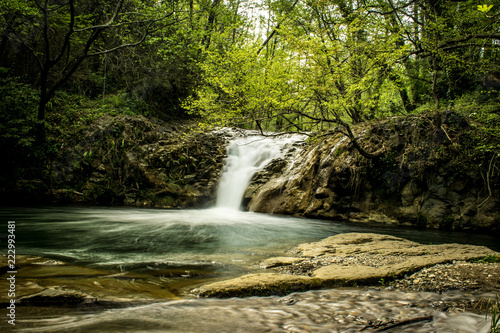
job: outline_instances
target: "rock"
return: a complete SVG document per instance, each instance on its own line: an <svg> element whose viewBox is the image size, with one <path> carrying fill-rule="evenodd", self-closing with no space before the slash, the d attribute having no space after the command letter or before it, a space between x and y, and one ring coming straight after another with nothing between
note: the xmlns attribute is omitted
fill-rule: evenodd
<svg viewBox="0 0 500 333"><path fill-rule="evenodd" d="M37 293L28 296L20 297L19 300L20 304L25 305L37 306L70 305L77 305L83 303L95 302L95 298L88 294L81 292L73 290L67 290L59 288L53 287L55 288L49 288Z"/></svg>
<svg viewBox="0 0 500 333"><path fill-rule="evenodd" d="M500 287L500 263L474 263L461 261L457 261L452 263L440 264L423 269L401 280L394 281L391 286L396 288L413 291L419 291L442 292L450 290L468 290L481 289L485 291L498 291Z"/></svg>
<svg viewBox="0 0 500 333"><path fill-rule="evenodd" d="M76 134L74 142L64 142L58 154L50 164L52 169L50 185L54 188L42 192L43 200L52 203L79 203L113 205L122 205L170 208L199 207L213 200L223 161L226 153L224 135L216 133L205 133L194 131L196 122L176 122L175 128L169 123L140 116L104 116L98 118L80 133ZM22 192L28 192L23 187ZM64 193L60 189L67 189Z"/></svg>
<svg viewBox="0 0 500 333"><path fill-rule="evenodd" d="M401 199L403 206L409 206L413 205L414 202L419 193L421 192L416 182L414 181L409 181L404 187L401 191Z"/></svg>
<svg viewBox="0 0 500 333"><path fill-rule="evenodd" d="M260 267L265 268L269 268L283 266L292 264L300 262L304 260L305 259L293 257L275 257L273 258L267 259L262 262L261 261Z"/></svg>
<svg viewBox="0 0 500 333"><path fill-rule="evenodd" d="M252 274L229 280L212 283L193 290L192 293L205 297L233 297L256 296L285 295L294 292L315 289L320 286L319 280L303 276L297 276L273 273L260 273L258 274Z"/></svg>
<svg viewBox="0 0 500 333"><path fill-rule="evenodd" d="M478 168L479 161L471 164L466 156L469 146L459 130L468 128L466 119L449 111L442 119L461 119L451 121L449 126L460 124L456 131L449 131L453 145L441 129L430 129L433 120L424 116L392 117L386 120L352 126L352 130L361 146L368 151L376 151L385 146L385 154L369 160L360 155L351 142L343 134L333 133L299 149L285 160L275 161L278 166L261 171L254 177L245 196L244 202L251 211L333 219L354 219L359 222L395 223L451 230L487 230L500 231L500 187L491 185L500 183L500 177L496 174L489 179L489 186L485 183L484 176L488 170ZM482 165L489 165L486 160Z"/></svg>
<svg viewBox="0 0 500 333"><path fill-rule="evenodd" d="M292 291L330 287L366 285L375 285L381 282L386 282L406 276L427 267L448 263L458 260L462 261L500 254L485 247L479 246L455 244L429 245L424 245L393 236L367 233L350 233L333 236L318 242L302 244L290 251L297 257L278 257L265 260L261 266L274 272L247 275L237 278L205 285L192 292L201 296L224 297L264 295L280 295Z"/></svg>

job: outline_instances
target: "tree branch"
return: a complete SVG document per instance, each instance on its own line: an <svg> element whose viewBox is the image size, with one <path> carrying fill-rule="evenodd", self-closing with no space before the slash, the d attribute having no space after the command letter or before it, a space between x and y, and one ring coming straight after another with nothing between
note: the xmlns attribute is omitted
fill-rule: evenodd
<svg viewBox="0 0 500 333"><path fill-rule="evenodd" d="M120 45L113 48L92 53L91 53L86 56L90 57L108 54L123 48L131 47L136 46L142 44L149 35L154 32L158 30L167 26L173 25L187 19L185 18L180 20L176 20L156 29L152 29L152 31L150 28L153 24L165 19L166 18L172 15L174 13L171 13L162 18L154 20L149 20L150 24L146 28L146 30L142 36L138 41L130 43Z"/></svg>
<svg viewBox="0 0 500 333"><path fill-rule="evenodd" d="M75 15L74 0L69 0L67 4L69 4L70 8L70 22L68 28L68 30L65 36L64 41L59 54L53 61L55 63L59 62L70 45L70 40L73 33L74 33Z"/></svg>
<svg viewBox="0 0 500 333"><path fill-rule="evenodd" d="M276 26L271 33L262 44L257 52L257 55L261 54L260 53L269 42L272 38L277 32L278 29L279 31L279 28L282 22L279 22ZM295 0L290 10L290 12L293 11L299 0Z"/></svg>
<svg viewBox="0 0 500 333"><path fill-rule="evenodd" d="M312 120L321 121L331 123L335 123L341 126L345 131L340 128L336 128L334 132L338 132L343 134L348 137L351 142L355 148L361 155L367 158L371 159L376 158L382 155L386 150L385 146L375 152L371 153L362 148L357 140L357 139L352 131L351 127L347 123L340 119L339 115L335 115L335 119L321 118L315 117L301 112L297 112L302 116Z"/></svg>

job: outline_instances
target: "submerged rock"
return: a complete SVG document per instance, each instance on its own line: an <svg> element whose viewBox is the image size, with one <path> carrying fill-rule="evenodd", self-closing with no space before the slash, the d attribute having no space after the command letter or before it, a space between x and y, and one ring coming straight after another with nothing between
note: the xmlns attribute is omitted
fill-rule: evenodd
<svg viewBox="0 0 500 333"><path fill-rule="evenodd" d="M497 252L481 246L455 244L425 245L392 236L367 233L348 233L330 237L319 242L302 244L290 251L297 257L282 257L267 259L263 266L269 268L273 273L250 274L237 278L205 285L192 291L195 294L202 296L221 297L267 295L281 295L300 290L334 287L383 284L389 281L401 278L427 267L448 263L458 260L463 261L489 256L499 256Z"/></svg>
<svg viewBox="0 0 500 333"><path fill-rule="evenodd" d="M35 294L27 296L20 297L19 301L21 305L41 306L68 305L76 305L84 303L90 303L95 302L95 298L88 294L79 291L62 289L63 288L52 287L54 288L49 288Z"/></svg>

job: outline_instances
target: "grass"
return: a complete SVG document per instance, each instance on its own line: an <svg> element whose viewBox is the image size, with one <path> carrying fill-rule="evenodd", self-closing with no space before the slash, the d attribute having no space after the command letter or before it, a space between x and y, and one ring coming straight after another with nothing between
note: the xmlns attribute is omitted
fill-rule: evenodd
<svg viewBox="0 0 500 333"><path fill-rule="evenodd" d="M486 319L490 318L491 326L489 333L500 333L500 295L496 295L496 297L487 299L481 299L478 304L479 309L482 310L484 305L486 309Z"/></svg>

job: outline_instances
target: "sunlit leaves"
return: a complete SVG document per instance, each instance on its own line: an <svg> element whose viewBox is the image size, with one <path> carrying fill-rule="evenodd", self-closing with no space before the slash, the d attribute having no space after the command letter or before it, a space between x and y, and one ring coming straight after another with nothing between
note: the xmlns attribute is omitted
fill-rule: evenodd
<svg viewBox="0 0 500 333"><path fill-rule="evenodd" d="M495 5L478 5L477 8L480 12L484 13L488 13L493 7Z"/></svg>

